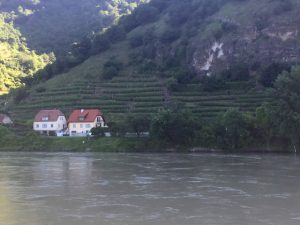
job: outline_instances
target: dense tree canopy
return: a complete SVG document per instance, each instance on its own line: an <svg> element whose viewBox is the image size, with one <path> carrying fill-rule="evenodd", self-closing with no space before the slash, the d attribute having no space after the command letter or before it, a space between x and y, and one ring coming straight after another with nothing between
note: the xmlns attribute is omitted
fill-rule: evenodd
<svg viewBox="0 0 300 225"><path fill-rule="evenodd" d="M26 44L19 31L15 29L10 21L8 15L0 15L0 79L0 92L4 92L9 89L19 87L22 83L21 78L34 75L37 71L42 69L49 63L51 63L52 58L48 55L44 54L39 55L33 51L29 50Z"/></svg>

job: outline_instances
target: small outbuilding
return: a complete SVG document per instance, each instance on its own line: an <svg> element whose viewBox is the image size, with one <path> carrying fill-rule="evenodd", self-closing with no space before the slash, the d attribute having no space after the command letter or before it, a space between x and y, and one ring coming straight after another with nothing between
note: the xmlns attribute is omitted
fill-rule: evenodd
<svg viewBox="0 0 300 225"><path fill-rule="evenodd" d="M13 122L9 116L5 114L0 114L0 125L6 125L13 124Z"/></svg>
<svg viewBox="0 0 300 225"><path fill-rule="evenodd" d="M45 134L49 136L62 136L67 127L67 123L65 115L59 110L55 109L51 110L42 110L36 114L33 124L33 130L38 132L42 134Z"/></svg>

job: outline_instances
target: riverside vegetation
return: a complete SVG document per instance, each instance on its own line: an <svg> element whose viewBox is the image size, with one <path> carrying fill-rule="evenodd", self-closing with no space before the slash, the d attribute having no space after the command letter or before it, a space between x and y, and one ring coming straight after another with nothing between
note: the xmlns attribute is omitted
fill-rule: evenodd
<svg viewBox="0 0 300 225"><path fill-rule="evenodd" d="M40 52L33 57L47 58L46 63L41 65L38 72L18 81L18 85L26 84L23 88L19 88L0 98L2 110L18 120L15 128L1 128L1 148L62 149L70 149L113 150L178 148L183 149L200 146L205 148L222 149L256 149L296 151L299 145L298 85L299 70L296 49L299 39L297 32L299 17L297 10L300 6L299 1L289 0L280 1L234 0L219 0L215 1L203 0L184 1L174 0L153 0L149 1L123 1L121 5L115 7L100 6L102 19L93 17L90 21L99 21L95 26L87 26L85 34L79 35L75 32L66 36L64 44L42 38L41 29L36 29L33 43L27 29L32 22L40 20L45 24L53 9L63 11L59 2L54 1L53 7L47 6L46 13L38 7L46 6L44 1L30 1L26 7L17 1L13 8L19 4L17 16L5 22L13 29L19 25L21 35L28 37L22 41ZM29 131L32 118L37 111L44 108L60 108L67 114L73 107L82 108L99 107L110 121L109 130L115 138L101 138L103 130L94 130L95 138L70 140L66 139L42 138ZM71 27L83 18L67 18L57 27L63 30L65 22ZM86 7L95 11L95 1L85 1ZM104 25L102 20L105 14L112 15L109 22ZM150 138L139 137L144 131L150 131ZM124 137L127 133L137 133L136 138ZM73 7L69 7L71 11L81 5L75 0ZM73 5L67 0L63 0L64 4ZM31 9L33 13L27 13L26 9ZM12 7L3 3L6 9ZM5 89L11 88L8 84Z"/></svg>

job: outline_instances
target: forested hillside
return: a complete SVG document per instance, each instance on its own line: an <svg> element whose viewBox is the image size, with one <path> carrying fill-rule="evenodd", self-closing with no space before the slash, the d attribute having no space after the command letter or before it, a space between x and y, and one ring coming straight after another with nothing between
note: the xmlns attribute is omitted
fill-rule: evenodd
<svg viewBox="0 0 300 225"><path fill-rule="evenodd" d="M38 71L44 68L47 64L51 63L54 59L50 55L42 54L37 54L36 52L29 49L28 48L25 41L22 37L20 32L14 28L12 22L11 23L12 18L7 14L0 14L0 94L9 90L9 89L19 87L21 84L21 79L28 76L32 76Z"/></svg>
<svg viewBox="0 0 300 225"><path fill-rule="evenodd" d="M79 63L78 59L73 57L73 55L68 53L76 43L88 37L93 37L95 34L100 33L118 20L123 15L129 14L137 5L147 1L143 0L124 0L118 1L108 0L104 1L100 0L8 0L0 0L0 37L1 41L0 45L1 49L0 54L1 64L0 81L0 94L10 89L18 87L22 84L21 78L31 76L41 69L57 60L67 67Z"/></svg>

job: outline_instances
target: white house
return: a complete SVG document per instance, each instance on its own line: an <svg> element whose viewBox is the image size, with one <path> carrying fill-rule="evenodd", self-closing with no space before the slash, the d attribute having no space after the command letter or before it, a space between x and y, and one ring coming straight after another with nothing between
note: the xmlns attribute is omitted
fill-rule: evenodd
<svg viewBox="0 0 300 225"><path fill-rule="evenodd" d="M38 132L42 134L53 135L58 136L62 136L64 131L67 127L67 123L66 118L63 113L59 110L53 109L55 110L41 110L35 117L33 124L33 129Z"/></svg>
<svg viewBox="0 0 300 225"><path fill-rule="evenodd" d="M0 124L6 125L10 124L14 123L13 122L10 117L4 114L0 114Z"/></svg>
<svg viewBox="0 0 300 225"><path fill-rule="evenodd" d="M74 110L71 114L68 120L68 129L71 137L72 136L85 136L90 135L91 129L97 127L106 127L105 122L103 115L101 111L97 109L83 109L79 110Z"/></svg>

